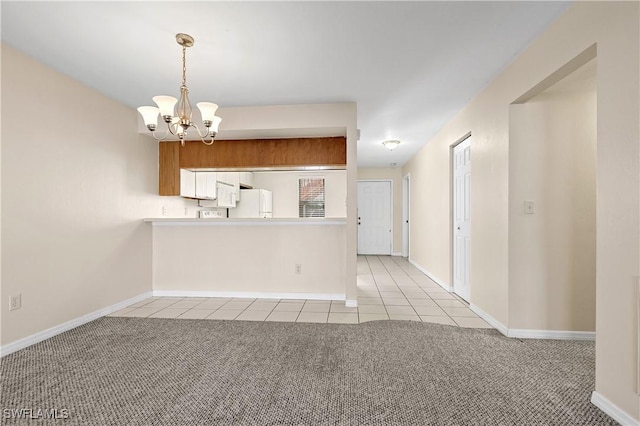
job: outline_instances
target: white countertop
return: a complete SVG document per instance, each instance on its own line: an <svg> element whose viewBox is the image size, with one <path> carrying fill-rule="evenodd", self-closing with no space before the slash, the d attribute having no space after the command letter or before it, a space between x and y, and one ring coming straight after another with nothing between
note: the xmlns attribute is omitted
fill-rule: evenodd
<svg viewBox="0 0 640 426"><path fill-rule="evenodd" d="M300 225L346 225L348 219L344 218L205 218L146 218L142 221L148 222L155 226L244 226L242 225L257 226Z"/></svg>

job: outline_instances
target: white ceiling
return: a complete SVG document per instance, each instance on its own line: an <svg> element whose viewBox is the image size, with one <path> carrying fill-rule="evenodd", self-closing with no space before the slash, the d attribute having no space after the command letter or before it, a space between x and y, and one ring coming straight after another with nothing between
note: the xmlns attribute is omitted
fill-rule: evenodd
<svg viewBox="0 0 640 426"><path fill-rule="evenodd" d="M358 144L358 164L363 167L388 167L391 163L404 164L432 136L502 70L571 3L567 2L510 1L388 2L365 1L343 2L19 2L1 1L3 42L133 108L150 103L156 93L177 96L181 77L181 51L175 40L175 33L182 32L195 36L195 46L187 51L187 80L193 102L212 101L224 106L273 105L342 102L357 102L360 136ZM399 139L403 143L391 153L380 143L386 139Z"/></svg>

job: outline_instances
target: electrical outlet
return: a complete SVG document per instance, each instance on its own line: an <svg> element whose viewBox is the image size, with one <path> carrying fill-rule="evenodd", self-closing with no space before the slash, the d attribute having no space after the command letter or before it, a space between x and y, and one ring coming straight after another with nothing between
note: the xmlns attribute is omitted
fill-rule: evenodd
<svg viewBox="0 0 640 426"><path fill-rule="evenodd" d="M167 215L167 208L166 206L162 206L162 215L165 216Z"/></svg>
<svg viewBox="0 0 640 426"><path fill-rule="evenodd" d="M296 264L295 267L295 274L302 274L302 269L301 264Z"/></svg>
<svg viewBox="0 0 640 426"><path fill-rule="evenodd" d="M9 298L9 309L10 311L20 309L21 307L21 294L17 294L19 295L11 296Z"/></svg>

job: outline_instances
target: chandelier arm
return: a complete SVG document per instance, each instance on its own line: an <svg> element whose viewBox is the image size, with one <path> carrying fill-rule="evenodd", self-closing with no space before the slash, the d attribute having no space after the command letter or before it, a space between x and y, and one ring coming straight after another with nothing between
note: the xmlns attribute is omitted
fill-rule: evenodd
<svg viewBox="0 0 640 426"><path fill-rule="evenodd" d="M176 130L179 125L178 123L172 123L172 122L167 124L167 131L173 135L176 136L178 135L177 131L174 131L173 129L174 125Z"/></svg>
<svg viewBox="0 0 640 426"><path fill-rule="evenodd" d="M191 123L191 127L195 128L202 142L207 145L212 145L214 142L214 137L211 132L209 128L207 128L207 132L203 135L200 129L197 125ZM206 139L207 137L211 137L211 139L208 143Z"/></svg>
<svg viewBox="0 0 640 426"><path fill-rule="evenodd" d="M165 131L165 133L163 137L159 137L156 135L156 131L152 131L151 133L153 138L158 141L164 141L168 137L169 133L168 131Z"/></svg>

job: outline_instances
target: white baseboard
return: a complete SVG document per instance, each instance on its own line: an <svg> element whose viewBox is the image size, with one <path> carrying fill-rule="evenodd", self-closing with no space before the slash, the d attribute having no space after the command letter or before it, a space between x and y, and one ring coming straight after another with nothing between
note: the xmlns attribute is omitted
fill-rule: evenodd
<svg viewBox="0 0 640 426"><path fill-rule="evenodd" d="M575 340L585 340L594 341L596 337L595 332L574 331L552 330L515 329L510 329L487 313L475 305L470 304L469 308L484 320L499 331L504 335L511 338L544 339Z"/></svg>
<svg viewBox="0 0 640 426"><path fill-rule="evenodd" d="M400 252L395 252L391 254L391 256L402 257L402 253Z"/></svg>
<svg viewBox="0 0 640 426"><path fill-rule="evenodd" d="M499 321L494 318L490 315L475 305L470 303L469 308L485 321L505 336L509 337L509 331L507 327Z"/></svg>
<svg viewBox="0 0 640 426"><path fill-rule="evenodd" d="M470 304L469 308L489 324L505 336L515 338L548 339L575 340L595 340L596 336L595 332L573 331L514 329L509 328L475 305ZM448 292L453 292L453 287L445 283L429 271L409 258L409 262L415 267Z"/></svg>
<svg viewBox="0 0 640 426"><path fill-rule="evenodd" d="M356 300L351 299L347 299L346 301L345 299L345 306L348 307L358 307L358 301Z"/></svg>
<svg viewBox="0 0 640 426"><path fill-rule="evenodd" d="M172 290L153 290L153 296L166 297L221 297L242 298L265 299L299 299L322 300L346 300L345 294L326 294L304 293L292 293L248 292L216 291L194 291Z"/></svg>
<svg viewBox="0 0 640 426"><path fill-rule="evenodd" d="M595 332L574 331L558 330L544 330L522 329L508 329L508 337L518 338L541 339L577 340L595 341L596 336Z"/></svg>
<svg viewBox="0 0 640 426"><path fill-rule="evenodd" d="M591 399L591 403L597 407L623 426L636 426L640 425L639 421L633 418L610 401L606 398L597 392L593 390Z"/></svg>
<svg viewBox="0 0 640 426"><path fill-rule="evenodd" d="M453 287L447 284L423 267L415 262L409 257L408 260L411 264L439 285L448 292L453 292Z"/></svg>
<svg viewBox="0 0 640 426"><path fill-rule="evenodd" d="M104 316L112 313L138 302L148 298L152 296L152 292L147 292L142 294L82 316L71 320L53 327L10 343L0 347L0 358L52 337Z"/></svg>

